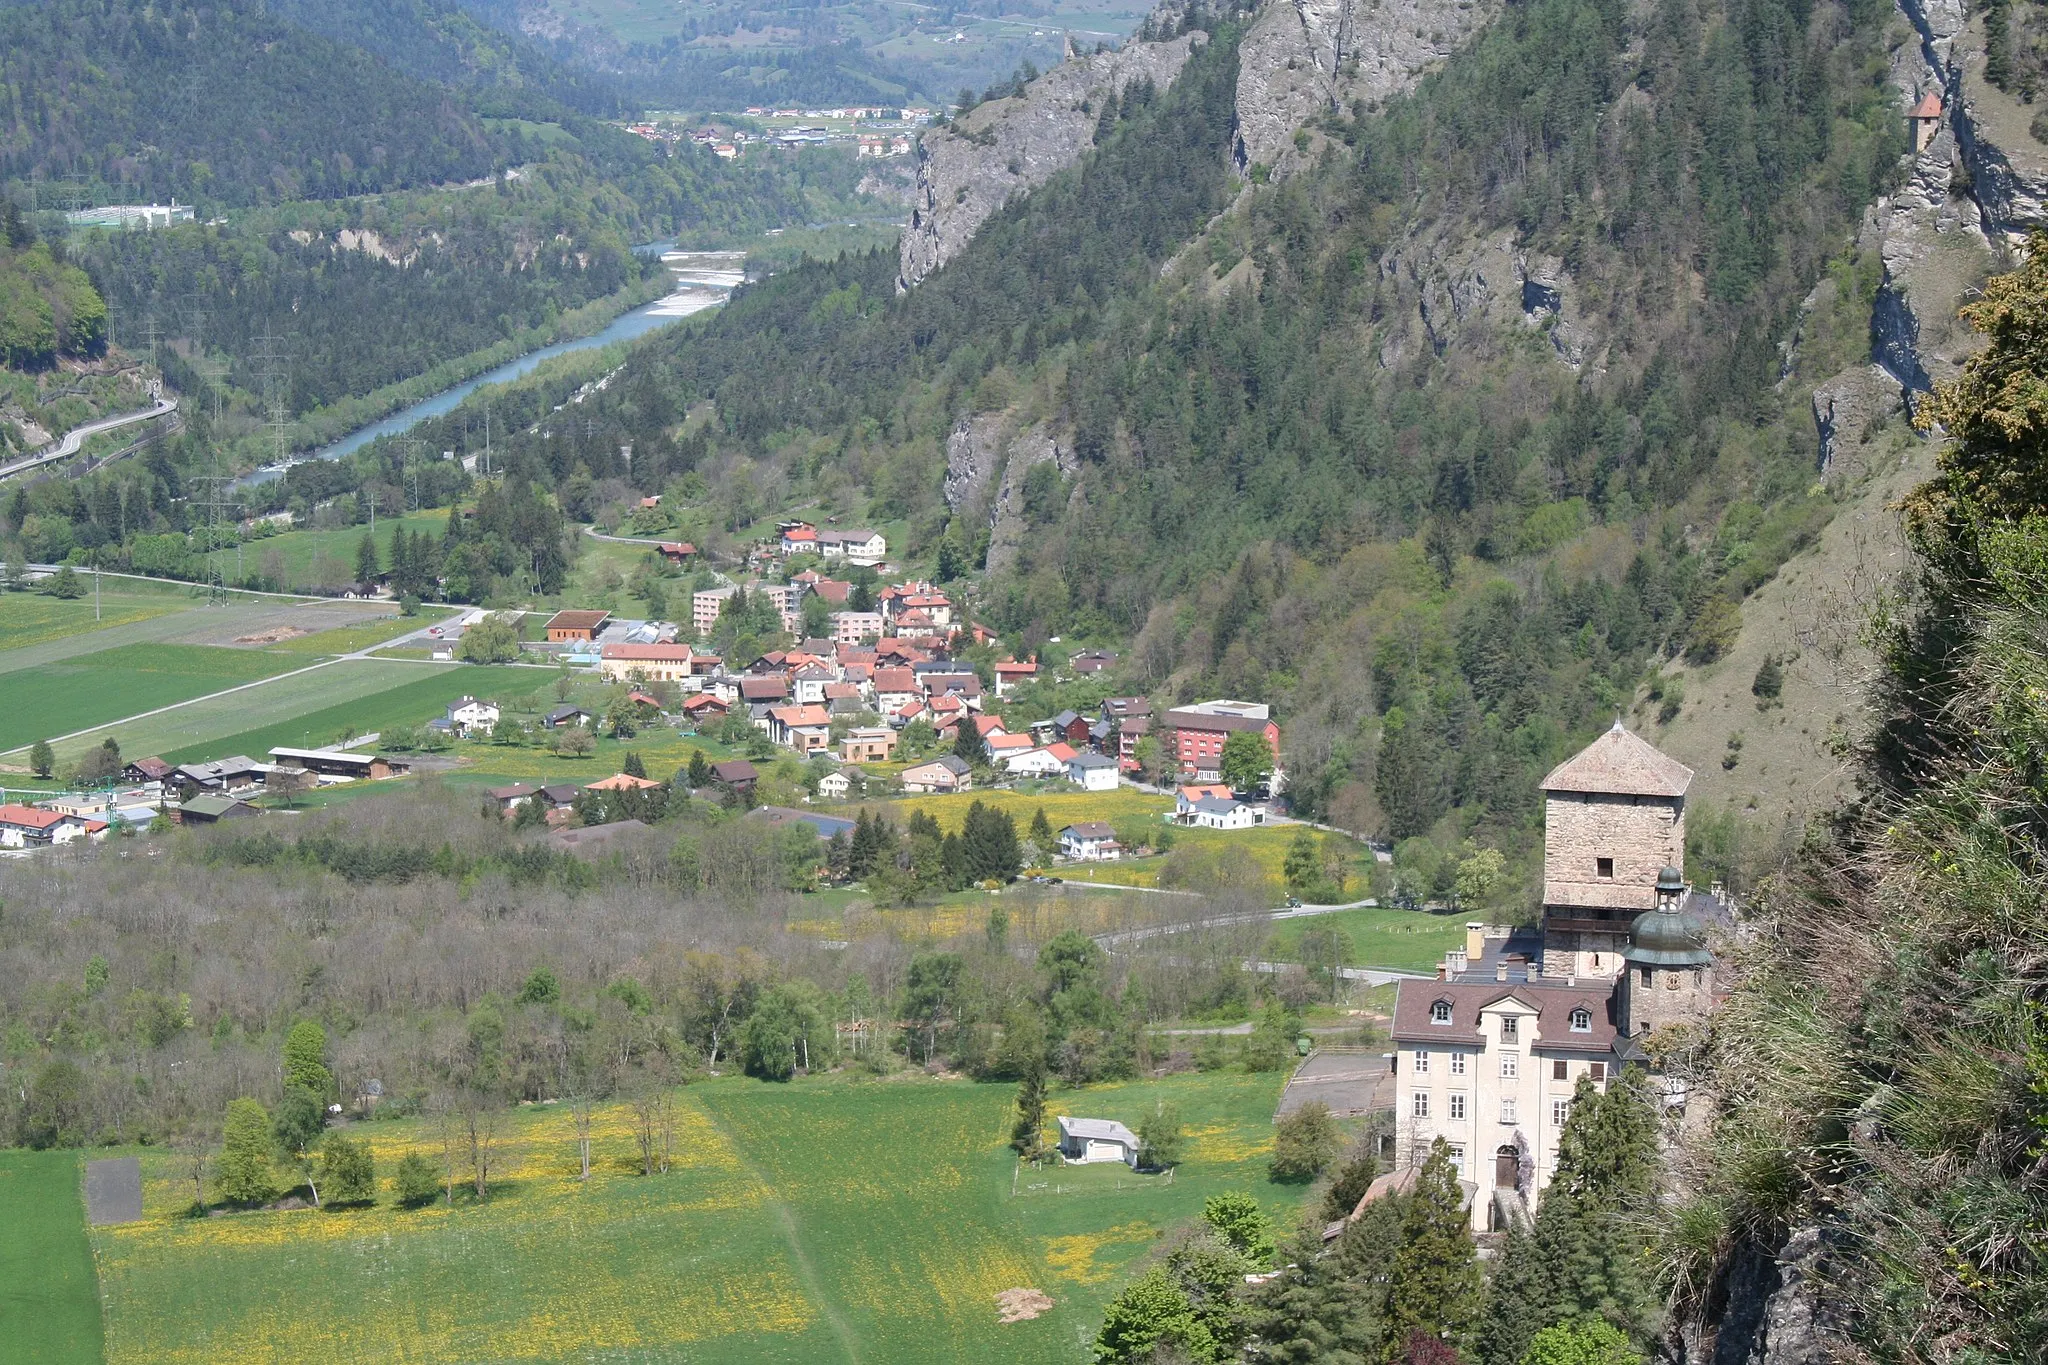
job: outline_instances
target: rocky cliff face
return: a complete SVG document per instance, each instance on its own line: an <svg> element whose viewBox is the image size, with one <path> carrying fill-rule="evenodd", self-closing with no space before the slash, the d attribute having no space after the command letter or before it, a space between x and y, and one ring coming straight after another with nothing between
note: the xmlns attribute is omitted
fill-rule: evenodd
<svg viewBox="0 0 2048 1365"><path fill-rule="evenodd" d="M981 414L960 420L947 442L948 467L944 487L946 502L956 514L984 518L991 531L986 567L1000 573L1014 566L1028 528L1024 512L1024 477L1035 464L1054 461L1063 477L1070 477L1079 469L1077 453L1054 436L1044 423L1034 423L1016 432L1001 414Z"/></svg>
<svg viewBox="0 0 2048 1365"><path fill-rule="evenodd" d="M1120 97L1130 84L1147 79L1160 89L1170 84L1207 35L1197 30L1160 43L1134 39L1116 51L1073 56L1028 85L1022 95L981 104L960 119L958 130L932 130L921 139L911 219L900 242L898 289L907 292L964 248L978 227L1015 195L1042 183L1075 162L1092 145L1099 112L1112 91Z"/></svg>
<svg viewBox="0 0 2048 1365"><path fill-rule="evenodd" d="M1406 87L1431 65L1450 55L1499 11L1499 0L1268 0L1241 41L1234 158L1242 175L1261 165L1281 175L1298 165L1306 149L1297 143L1297 131L1321 114L1362 101L1371 104Z"/></svg>

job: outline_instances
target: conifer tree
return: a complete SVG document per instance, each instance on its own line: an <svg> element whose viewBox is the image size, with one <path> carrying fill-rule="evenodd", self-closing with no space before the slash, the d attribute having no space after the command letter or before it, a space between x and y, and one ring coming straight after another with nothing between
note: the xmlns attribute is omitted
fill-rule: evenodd
<svg viewBox="0 0 2048 1365"><path fill-rule="evenodd" d="M976 769L989 765L989 753L986 742L974 717L970 715L963 718L957 727L953 750L954 755Z"/></svg>
<svg viewBox="0 0 2048 1365"><path fill-rule="evenodd" d="M646 775L644 763L638 751L629 750L625 753L622 764L622 772L626 775L645 779Z"/></svg>
<svg viewBox="0 0 2048 1365"><path fill-rule="evenodd" d="M1480 1305L1481 1278L1467 1212L1447 1143L1438 1137L1420 1171L1404 1213L1401 1246L1395 1257L1388 1309L1388 1343L1403 1344L1418 1330L1458 1346L1470 1331Z"/></svg>
<svg viewBox="0 0 2048 1365"><path fill-rule="evenodd" d="M1042 1053L1026 1059L1024 1074L1019 1083L1016 1104L1017 1115L1012 1132L1011 1145L1021 1157L1035 1163L1044 1155L1044 1129L1047 1095L1047 1071Z"/></svg>
<svg viewBox="0 0 2048 1365"><path fill-rule="evenodd" d="M687 781L692 788L709 785L712 776L711 764L701 749L692 748L687 770Z"/></svg>

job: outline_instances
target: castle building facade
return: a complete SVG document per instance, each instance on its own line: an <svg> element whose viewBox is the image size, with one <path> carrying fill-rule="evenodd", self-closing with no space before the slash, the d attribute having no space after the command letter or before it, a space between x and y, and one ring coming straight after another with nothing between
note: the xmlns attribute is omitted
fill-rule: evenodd
<svg viewBox="0 0 2048 1365"><path fill-rule="evenodd" d="M1445 1140L1467 1193L1475 1232L1497 1230L1530 1217L1556 1168L1559 1139L1582 1078L1601 1090L1622 1066L1646 1064L1645 1037L1659 1027L1702 1019L1713 1003L1713 960L1701 915L1719 901L1694 896L1682 879L1685 795L1692 773L1618 724L1547 777L1543 912L1538 927L1512 929L1469 923L1465 946L1446 955L1433 979L1406 979L1399 984L1394 1021L1395 1165L1403 1170L1421 1164L1438 1138Z"/></svg>

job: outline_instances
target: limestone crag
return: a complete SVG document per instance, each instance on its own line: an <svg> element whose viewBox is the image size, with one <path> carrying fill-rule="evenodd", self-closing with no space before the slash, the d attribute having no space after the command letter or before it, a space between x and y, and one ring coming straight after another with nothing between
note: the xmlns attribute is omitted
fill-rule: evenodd
<svg viewBox="0 0 2048 1365"><path fill-rule="evenodd" d="M1033 425L1009 443L1001 480L991 511L991 537L985 563L991 572L1004 573L1014 567L1029 529L1024 507L1024 477L1034 465L1053 460L1063 476L1071 478L1079 466L1077 453L1051 436L1042 425Z"/></svg>
<svg viewBox="0 0 2048 1365"><path fill-rule="evenodd" d="M957 513L982 506L986 501L990 487L999 473L1004 427L1001 414L986 413L960 418L947 440L948 467L943 486L943 495L950 510Z"/></svg>
<svg viewBox="0 0 2048 1365"><path fill-rule="evenodd" d="M1812 404L1819 445L1819 473L1852 479L1864 472L1863 462L1855 457L1880 426L1901 408L1901 390L1898 381L1881 366L1873 363L1847 369L1814 388Z"/></svg>
<svg viewBox="0 0 2048 1365"><path fill-rule="evenodd" d="M1282 175L1299 165L1304 154L1295 133L1321 114L1361 101L1371 104L1408 87L1426 68L1448 56L1498 12L1499 0L1266 0L1240 45L1233 156L1241 174L1249 176L1255 164Z"/></svg>
<svg viewBox="0 0 2048 1365"><path fill-rule="evenodd" d="M1526 327L1542 331L1559 361L1576 372L1590 363L1597 372L1604 364L1603 345L1578 307L1575 284L1562 259L1517 247L1513 231L1498 231L1484 237L1458 242L1433 233L1410 239L1387 253L1380 262L1381 275L1412 308L1391 309L1381 337L1381 365L1394 369L1425 344L1439 356L1476 327L1481 333Z"/></svg>
<svg viewBox="0 0 2048 1365"><path fill-rule="evenodd" d="M932 129L921 138L911 218L900 242L898 289L906 292L945 264L969 242L978 227L1015 195L1042 183L1078 160L1092 144L1099 112L1112 91L1120 97L1133 82L1148 80L1160 89L1169 86L1207 35L1197 30L1163 42L1132 40L1116 51L1074 56L1030 83L1020 95L987 102L962 115L957 129Z"/></svg>

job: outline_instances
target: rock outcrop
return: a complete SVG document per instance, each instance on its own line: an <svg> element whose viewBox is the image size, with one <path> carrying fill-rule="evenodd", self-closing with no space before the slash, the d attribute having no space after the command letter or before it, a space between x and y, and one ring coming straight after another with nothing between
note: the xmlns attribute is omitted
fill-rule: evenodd
<svg viewBox="0 0 2048 1365"><path fill-rule="evenodd" d="M985 520L991 531L986 566L997 573L1014 566L1028 528L1024 503L1024 477L1035 464L1054 461L1063 477L1071 477L1078 469L1078 457L1071 447L1058 440L1043 422L1013 432L1001 414L980 414L960 420L947 440L948 468L943 492L950 509L958 515Z"/></svg>
<svg viewBox="0 0 2048 1365"><path fill-rule="evenodd" d="M1835 1358L1835 1342L1822 1275L1827 1245L1819 1228L1796 1228L1775 1255L1765 1248L1744 1247L1725 1266L1713 1293L1723 1312L1680 1324L1670 1342L1670 1355L1681 1365L1825 1365Z"/></svg>
<svg viewBox="0 0 2048 1365"><path fill-rule="evenodd" d="M1380 359L1383 366L1394 369L1425 344L1439 356L1476 328L1481 335L1525 328L1542 332L1559 362L1577 373L1590 364L1596 372L1604 367L1604 344L1582 312L1575 281L1560 258L1518 247L1513 231L1500 231L1475 239L1457 242L1433 233L1407 240L1386 254L1380 262L1382 278L1395 288L1404 308L1413 301L1406 322L1394 310L1382 335Z"/></svg>
<svg viewBox="0 0 2048 1365"><path fill-rule="evenodd" d="M921 138L911 219L900 240L898 290L907 291L944 265L968 243L980 225L1017 194L1043 183L1077 161L1092 144L1100 111L1113 91L1119 98L1131 84L1145 80L1162 89L1171 84L1207 35L1197 29L1163 42L1130 41L1116 51L1076 55L1028 84L1021 95L985 102L959 118L957 129L933 129Z"/></svg>
<svg viewBox="0 0 2048 1365"><path fill-rule="evenodd" d="M1499 11L1499 0L1268 0L1245 34L1240 47L1233 155L1240 173L1249 176L1256 165L1282 175L1299 165L1304 151L1297 144L1296 132L1320 115L1362 101L1371 104L1407 87L1433 64L1450 55Z"/></svg>

